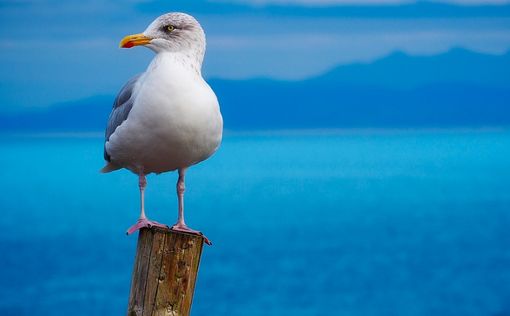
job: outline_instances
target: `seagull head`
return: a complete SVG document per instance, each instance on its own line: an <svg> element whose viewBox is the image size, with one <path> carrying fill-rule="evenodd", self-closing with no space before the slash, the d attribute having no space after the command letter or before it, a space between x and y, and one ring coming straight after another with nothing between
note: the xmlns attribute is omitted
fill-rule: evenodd
<svg viewBox="0 0 510 316"><path fill-rule="evenodd" d="M143 33L129 35L123 38L120 43L120 48L129 48L142 45L149 48L157 53L166 52L181 52L187 54L191 53L202 58L205 52L205 35L203 30L198 21L193 17L184 13L173 12L162 15L155 19L147 28Z"/></svg>

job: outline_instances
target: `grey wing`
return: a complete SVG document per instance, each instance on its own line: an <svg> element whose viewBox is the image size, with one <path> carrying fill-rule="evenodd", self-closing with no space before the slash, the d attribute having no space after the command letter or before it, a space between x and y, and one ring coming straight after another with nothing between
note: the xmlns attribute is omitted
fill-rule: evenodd
<svg viewBox="0 0 510 316"><path fill-rule="evenodd" d="M132 108L134 103L133 92L135 86L138 80L142 74L139 74L128 81L122 88L114 101L112 111L109 117L105 133L105 145L118 126L119 126L127 119ZM105 146L104 151L104 159L109 162L110 158Z"/></svg>

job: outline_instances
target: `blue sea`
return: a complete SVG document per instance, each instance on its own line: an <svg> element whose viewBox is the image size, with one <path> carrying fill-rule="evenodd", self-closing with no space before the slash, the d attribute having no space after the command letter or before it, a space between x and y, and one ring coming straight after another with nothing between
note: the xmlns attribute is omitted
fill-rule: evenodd
<svg viewBox="0 0 510 316"><path fill-rule="evenodd" d="M202 230L213 242L213 246L204 248L191 315L424 315L484 315L497 316L510 315L510 130L489 130L369 130L263 133L227 133L220 149L214 157L190 169L187 175L186 220L191 227ZM101 175L103 139L96 135L5 135L0 137L1 180L0 185L0 315L123 315L126 311L137 236L125 236L125 229L136 221L139 210L137 176L124 171ZM149 176L146 199L148 217L171 225L176 219L175 173Z"/></svg>

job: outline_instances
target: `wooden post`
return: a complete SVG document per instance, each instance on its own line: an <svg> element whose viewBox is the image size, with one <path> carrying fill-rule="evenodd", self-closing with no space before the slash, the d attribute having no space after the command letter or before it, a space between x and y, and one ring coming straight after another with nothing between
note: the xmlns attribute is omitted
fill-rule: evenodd
<svg viewBox="0 0 510 316"><path fill-rule="evenodd" d="M140 230L139 235L132 279L127 316L158 316L162 315L181 316L186 316L190 313L192 301L198 270L204 239L200 236L154 227L150 229L144 228Z"/></svg>

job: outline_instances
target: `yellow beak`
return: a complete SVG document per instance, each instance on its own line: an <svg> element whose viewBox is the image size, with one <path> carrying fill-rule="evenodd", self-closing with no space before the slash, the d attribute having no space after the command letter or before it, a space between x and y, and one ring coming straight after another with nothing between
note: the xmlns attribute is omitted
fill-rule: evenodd
<svg viewBox="0 0 510 316"><path fill-rule="evenodd" d="M148 37L147 37L141 33L137 34L129 35L122 39L119 45L120 48L130 48L136 46L149 44L152 39Z"/></svg>

